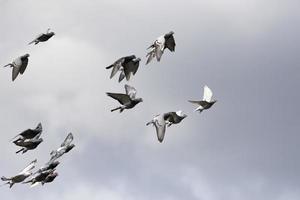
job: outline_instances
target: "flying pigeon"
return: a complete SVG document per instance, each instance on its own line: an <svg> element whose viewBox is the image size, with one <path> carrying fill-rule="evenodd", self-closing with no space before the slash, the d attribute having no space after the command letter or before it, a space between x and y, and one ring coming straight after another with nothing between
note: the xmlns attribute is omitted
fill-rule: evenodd
<svg viewBox="0 0 300 200"><path fill-rule="evenodd" d="M14 142L26 139L32 139L38 135L39 134L41 134L43 129L42 130L42 125L40 122L35 129L28 129L22 132L13 138L11 139L13 140L18 137L19 137L18 139L14 141Z"/></svg>
<svg viewBox="0 0 300 200"><path fill-rule="evenodd" d="M27 139L19 140L19 139L13 142L16 145L22 147L21 149L16 152L17 153L22 152L22 154L26 153L28 150L32 150L38 147L41 142L42 144L43 140L44 139L40 138L41 133L39 133L35 138L31 139Z"/></svg>
<svg viewBox="0 0 300 200"><path fill-rule="evenodd" d="M205 84L204 89L203 100L197 101L193 101L189 100L190 103L196 104L199 106L193 111L199 111L200 113L204 110L209 109L213 104L217 102L217 100L212 100L213 93L212 93L211 89L207 86Z"/></svg>
<svg viewBox="0 0 300 200"><path fill-rule="evenodd" d="M51 37L55 35L55 34L54 32L50 32L50 28L48 28L46 33L39 34L33 41L29 43L29 45L34 43L35 45L39 43L40 42L44 42L51 38Z"/></svg>
<svg viewBox="0 0 300 200"><path fill-rule="evenodd" d="M6 184L10 185L10 189L15 183L20 183L24 181L27 178L32 175L32 174L31 170L35 168L35 165L37 161L36 159L30 163L27 167L23 169L20 173L15 176L9 178L3 177L5 176L1 177L2 182L3 181L8 181L4 184Z"/></svg>
<svg viewBox="0 0 300 200"><path fill-rule="evenodd" d="M176 51L175 50L175 45L176 47L174 36L173 37L174 32L172 31L170 31L170 32L157 38L154 42L148 49L150 49L151 50L147 53L146 57L148 57L146 64L150 63L152 60L152 59L156 57L157 61L159 62L163 53L165 52L163 51L167 48L172 52Z"/></svg>
<svg viewBox="0 0 300 200"><path fill-rule="evenodd" d="M136 58L136 56L135 55L131 55L129 56L123 57L119 59L111 65L105 68L108 69L113 68L111 73L110 78L111 78L119 71L121 72L118 81L121 82L126 76L126 80L129 81L132 73L134 76L138 69L140 60L141 60L140 58Z"/></svg>
<svg viewBox="0 0 300 200"><path fill-rule="evenodd" d="M120 110L120 113L123 112L124 109L130 109L134 107L139 103L144 101L143 100L142 98L136 98L136 92L137 92L135 88L126 84L125 83L125 88L126 94L114 93L106 93L108 96L118 101L118 102L123 105L111 110L111 112L118 110Z"/></svg>
<svg viewBox="0 0 300 200"><path fill-rule="evenodd" d="M40 183L42 183L50 174L54 173L54 170L50 169L50 170L43 171L39 173L28 181L24 182L23 183L23 184L30 183L31 183L31 187L33 187Z"/></svg>
<svg viewBox="0 0 300 200"><path fill-rule="evenodd" d="M166 126L171 126L172 124L176 124L180 123L183 119L187 117L188 116L181 111L176 111L178 112L170 112L158 115L155 116L151 121L146 124L147 126L151 124L155 126L158 140L160 142L162 142L164 139L166 128Z"/></svg>
<svg viewBox="0 0 300 200"><path fill-rule="evenodd" d="M76 146L75 145L70 143L73 141L73 134L71 133L69 133L62 144L61 145L59 149L55 150L50 153L51 157L50 162L53 162L59 158L66 153L67 153L72 149Z"/></svg>
<svg viewBox="0 0 300 200"><path fill-rule="evenodd" d="M8 66L13 68L12 71L12 81L14 81L17 77L19 73L22 74L24 73L28 64L28 58L30 55L28 54L24 54L26 55L23 55L15 59L13 62L6 65L3 67L8 67Z"/></svg>

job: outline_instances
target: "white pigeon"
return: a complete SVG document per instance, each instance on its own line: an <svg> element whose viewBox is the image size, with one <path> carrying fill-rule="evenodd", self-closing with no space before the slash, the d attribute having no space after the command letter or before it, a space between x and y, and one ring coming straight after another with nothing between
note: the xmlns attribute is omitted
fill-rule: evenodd
<svg viewBox="0 0 300 200"><path fill-rule="evenodd" d="M75 145L70 143L73 141L73 134L71 133L69 133L62 144L61 145L57 150L53 151L50 153L51 157L50 162L54 162L55 160L59 158L66 153L67 153L72 149L76 146Z"/></svg>
<svg viewBox="0 0 300 200"><path fill-rule="evenodd" d="M10 185L10 189L15 183L20 183L24 181L27 178L32 175L32 174L31 170L35 168L35 165L37 161L36 159L34 160L25 168L19 173L15 176L9 178L3 177L5 176L1 177L2 182L3 181L8 181L4 184L8 184Z"/></svg>
<svg viewBox="0 0 300 200"><path fill-rule="evenodd" d="M19 73L22 74L24 73L28 64L28 58L30 55L28 54L24 54L26 55L23 55L15 59L13 62L6 65L3 67L8 67L8 66L13 68L12 73L12 81L14 81L17 77Z"/></svg>
<svg viewBox="0 0 300 200"><path fill-rule="evenodd" d="M206 85L205 84L204 89L203 100L199 101L195 101L189 100L190 103L196 104L199 106L193 111L199 111L200 113L204 110L209 109L213 104L217 102L217 100L212 100L213 93L212 92L210 88Z"/></svg>

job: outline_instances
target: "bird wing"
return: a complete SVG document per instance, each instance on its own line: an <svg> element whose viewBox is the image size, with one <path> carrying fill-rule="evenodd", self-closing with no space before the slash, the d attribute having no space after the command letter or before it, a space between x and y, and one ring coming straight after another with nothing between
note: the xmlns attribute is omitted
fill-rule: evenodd
<svg viewBox="0 0 300 200"><path fill-rule="evenodd" d="M188 102L195 104L200 105L200 101L187 100L190 101Z"/></svg>
<svg viewBox="0 0 300 200"><path fill-rule="evenodd" d="M123 69L120 74L118 82L121 82L125 77L125 73Z"/></svg>
<svg viewBox="0 0 300 200"><path fill-rule="evenodd" d="M166 129L166 123L164 119L163 115L159 115L157 116L153 119L155 128L156 128L157 137L160 143L161 142L162 142L164 138Z"/></svg>
<svg viewBox="0 0 300 200"><path fill-rule="evenodd" d="M25 71L28 64L28 58L24 58L22 61L22 63L20 67L20 70L19 70L22 75Z"/></svg>
<svg viewBox="0 0 300 200"><path fill-rule="evenodd" d="M132 72L134 75L137 71L139 66L139 62L131 60L132 61L130 61L125 64L124 65L124 70L127 82L130 78Z"/></svg>
<svg viewBox="0 0 300 200"><path fill-rule="evenodd" d="M167 48L171 51L173 51L171 52L175 51L175 47L176 45L175 40L172 34L171 36L166 39L165 44L165 48Z"/></svg>
<svg viewBox="0 0 300 200"><path fill-rule="evenodd" d="M28 172L35 168L35 165L37 161L37 159L34 160L25 168L19 173L22 174L23 174Z"/></svg>
<svg viewBox="0 0 300 200"><path fill-rule="evenodd" d="M19 73L20 69L20 67L18 66L14 66L12 70L12 81L14 81L17 77Z"/></svg>
<svg viewBox="0 0 300 200"><path fill-rule="evenodd" d="M137 92L135 88L126 84L125 85L125 89L127 96L128 94L131 99L135 99L136 95Z"/></svg>
<svg viewBox="0 0 300 200"><path fill-rule="evenodd" d="M148 57L147 62L146 60L146 65L152 61L152 60L155 56L155 48L154 48L149 52L147 53L146 57Z"/></svg>
<svg viewBox="0 0 300 200"><path fill-rule="evenodd" d="M71 133L69 133L62 144L61 143L61 147L67 146L70 145L73 140L73 134Z"/></svg>
<svg viewBox="0 0 300 200"><path fill-rule="evenodd" d="M128 103L131 102L131 97L130 99L129 95L125 94L115 93L106 93L107 95L116 100L121 104L123 105Z"/></svg>
<svg viewBox="0 0 300 200"><path fill-rule="evenodd" d="M29 43L29 45L34 43L39 40L39 38L43 36L43 33L42 33L38 35L37 35L35 39Z"/></svg>
<svg viewBox="0 0 300 200"><path fill-rule="evenodd" d="M164 36L160 36L155 42L155 54L158 62L159 61L160 61L162 55L165 47L165 40Z"/></svg>
<svg viewBox="0 0 300 200"><path fill-rule="evenodd" d="M124 58L125 57L121 58L115 62L112 66L113 67L110 77L111 78L119 71L122 66L123 61L124 63ZM106 68L108 68L112 67L110 66L108 67Z"/></svg>
<svg viewBox="0 0 300 200"><path fill-rule="evenodd" d="M208 86L205 85L204 88L203 100L209 102L210 102L213 95L212 91L211 90Z"/></svg>

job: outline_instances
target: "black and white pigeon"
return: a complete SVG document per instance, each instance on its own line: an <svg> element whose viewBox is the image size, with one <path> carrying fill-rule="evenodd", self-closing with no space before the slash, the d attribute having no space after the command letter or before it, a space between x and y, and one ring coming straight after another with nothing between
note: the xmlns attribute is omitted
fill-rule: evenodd
<svg viewBox="0 0 300 200"><path fill-rule="evenodd" d="M137 92L135 88L126 84L125 83L125 88L126 94L114 93L106 93L108 96L118 101L118 102L123 105L111 110L111 112L118 110L120 110L120 113L124 111L124 109L130 109L136 106L138 103L143 102L143 99L141 98L136 98L136 94Z"/></svg>
<svg viewBox="0 0 300 200"><path fill-rule="evenodd" d="M13 61L13 62L6 65L3 67L8 67L8 66L12 68L12 81L14 81L17 77L19 73L22 74L24 73L28 64L28 57L31 55L27 54L24 54L26 55L23 55L19 57L14 60Z"/></svg>
<svg viewBox="0 0 300 200"><path fill-rule="evenodd" d="M26 153L28 150L32 150L38 147L43 141L42 137L41 139L40 137L41 133L39 133L35 138L31 139L25 139L19 140L19 139L14 141L13 143L18 146L22 147L21 149L16 152L17 153L22 152L22 154Z"/></svg>
<svg viewBox="0 0 300 200"><path fill-rule="evenodd" d="M73 144L71 144L74 138L72 133L69 133L62 144L61 145L58 149L53 151L50 153L51 157L50 161L48 162L53 162L59 158L66 153L67 153L76 146Z"/></svg>
<svg viewBox="0 0 300 200"><path fill-rule="evenodd" d="M44 171L43 171L39 173L37 173L34 177L27 181L24 181L23 184L25 184L30 183L31 185L31 187L37 186L39 184L45 181L45 180L50 174L54 173L54 170L52 169Z"/></svg>
<svg viewBox="0 0 300 200"><path fill-rule="evenodd" d="M50 28L48 28L46 33L42 33L37 36L33 41L29 43L29 45L34 43L35 45L39 43L40 42L44 42L48 40L53 36L56 34L54 32L50 32Z"/></svg>
<svg viewBox="0 0 300 200"><path fill-rule="evenodd" d="M111 74L110 77L111 79L117 72L121 72L118 81L121 82L126 76L126 80L129 81L132 73L134 76L137 71L139 66L139 63L141 59L136 57L135 55L131 55L129 56L123 57L119 59L111 65L105 68L108 69L112 68Z"/></svg>
<svg viewBox="0 0 300 200"><path fill-rule="evenodd" d="M165 49L167 48L172 52L176 51L175 50L176 43L173 35L174 33L175 32L171 31L170 32L157 38L154 42L148 49L150 49L151 50L147 53L146 57L148 57L146 64L150 63L152 60L155 56L158 62L161 60L162 53L163 54Z"/></svg>
<svg viewBox="0 0 300 200"><path fill-rule="evenodd" d="M205 84L204 89L203 100L197 101L195 101L189 100L190 103L196 104L199 106L193 111L199 111L200 113L204 110L211 108L213 104L217 102L217 100L212 100L213 93L212 93L211 89L207 86Z"/></svg>
<svg viewBox="0 0 300 200"><path fill-rule="evenodd" d="M155 116L151 121L146 124L147 126L151 124L155 126L158 140L159 142L163 142L165 134L166 128L166 126L171 126L172 124L176 124L180 123L183 119L187 117L188 116L181 111L176 111L178 112L170 112L158 115Z"/></svg>
<svg viewBox="0 0 300 200"><path fill-rule="evenodd" d="M42 125L40 122L35 129L28 129L22 132L13 138L12 139L12 140L17 139L14 142L21 140L29 139L33 139L34 138L39 134L41 134L43 130Z"/></svg>
<svg viewBox="0 0 300 200"><path fill-rule="evenodd" d="M3 176L1 178L2 181L8 181L4 184L8 184L10 187L11 188L14 184L23 182L26 179L30 176L32 175L32 174L31 170L35 168L35 165L37 161L36 159L34 160L25 168L19 173L15 176L8 178L7 178Z"/></svg>

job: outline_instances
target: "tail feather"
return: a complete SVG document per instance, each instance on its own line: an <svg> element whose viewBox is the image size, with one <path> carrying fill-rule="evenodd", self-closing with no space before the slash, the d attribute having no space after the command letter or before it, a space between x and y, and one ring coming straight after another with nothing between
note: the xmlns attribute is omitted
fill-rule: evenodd
<svg viewBox="0 0 300 200"><path fill-rule="evenodd" d="M116 108L111 110L111 112L113 112L120 109L120 113L122 108L122 107L118 107Z"/></svg>
<svg viewBox="0 0 300 200"><path fill-rule="evenodd" d="M113 67L115 65L111 65L107 67L105 68L108 69L109 69Z"/></svg>
<svg viewBox="0 0 300 200"><path fill-rule="evenodd" d="M16 152L16 154L20 153L20 152L25 150L26 149L22 148ZM24 153L27 151L23 152Z"/></svg>
<svg viewBox="0 0 300 200"><path fill-rule="evenodd" d="M2 176L1 179L3 181L10 181L10 179L5 177L6 176Z"/></svg>

